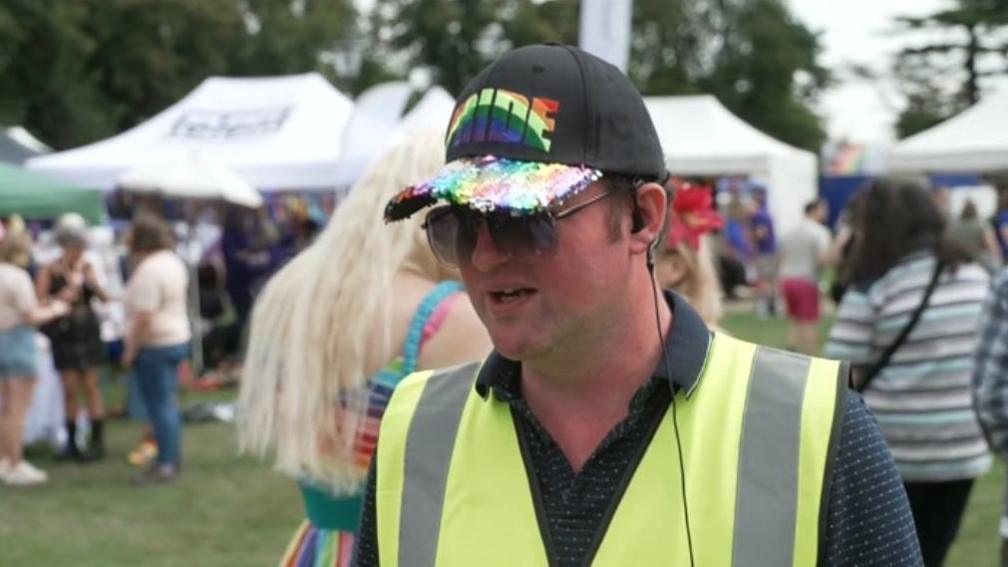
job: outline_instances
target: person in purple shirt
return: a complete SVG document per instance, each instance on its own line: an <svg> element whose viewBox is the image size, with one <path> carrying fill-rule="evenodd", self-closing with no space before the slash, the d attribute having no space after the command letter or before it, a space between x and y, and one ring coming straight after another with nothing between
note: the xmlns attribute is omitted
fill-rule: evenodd
<svg viewBox="0 0 1008 567"><path fill-rule="evenodd" d="M728 205L724 232L726 240L734 256L748 268L753 255L753 248L748 231L747 221L748 213L745 205L739 200L735 199Z"/></svg>
<svg viewBox="0 0 1008 567"><path fill-rule="evenodd" d="M753 249L749 234L747 218L749 214L745 205L737 196L733 196L726 209L725 224L722 232L724 245L721 252L722 275L721 279L727 298L735 297L734 292L735 287L741 285L747 286L754 280L754 273L752 265L753 255Z"/></svg>
<svg viewBox="0 0 1008 567"><path fill-rule="evenodd" d="M259 286L272 271L275 266L275 249L278 238L275 229L267 218L264 210L258 211L245 210L233 207L226 214L220 245L226 271L226 289L235 313L235 320L229 333L228 350L235 355L240 353L243 334L252 309L255 294Z"/></svg>
<svg viewBox="0 0 1008 567"><path fill-rule="evenodd" d="M755 255L754 262L758 279L757 287L758 299L756 306L756 311L759 316L776 315L776 296L778 263L776 238L773 219L768 209L765 191L754 191L753 196L755 209L749 216L749 227Z"/></svg>

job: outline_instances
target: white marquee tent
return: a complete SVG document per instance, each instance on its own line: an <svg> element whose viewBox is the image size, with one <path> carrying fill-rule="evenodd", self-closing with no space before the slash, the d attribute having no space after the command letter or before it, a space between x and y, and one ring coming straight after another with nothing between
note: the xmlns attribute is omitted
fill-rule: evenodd
<svg viewBox="0 0 1008 567"><path fill-rule="evenodd" d="M1008 171L1008 90L991 95L959 114L931 128L907 138L897 144L892 150L889 157L889 166L892 171L906 172L963 173L987 173Z"/></svg>
<svg viewBox="0 0 1008 567"><path fill-rule="evenodd" d="M233 171L219 163L204 156L191 154L180 158L176 157L170 160L146 163L128 171L120 177L119 186L126 191L176 197L194 201L207 200L220 200L254 209L262 205L263 199L256 189Z"/></svg>
<svg viewBox="0 0 1008 567"><path fill-rule="evenodd" d="M365 91L357 98L355 108L342 137L342 146L345 150L342 156L339 168L346 175L356 178L364 173L370 165L406 135L432 129L444 131L454 108L455 101L442 87L432 86L409 111L404 113L408 103L415 91L408 82L400 81L380 84Z"/></svg>
<svg viewBox="0 0 1008 567"><path fill-rule="evenodd" d="M0 162L13 163L19 165L23 164L30 157L50 152L50 148L30 134L27 130L19 126L0 128Z"/></svg>
<svg viewBox="0 0 1008 567"><path fill-rule="evenodd" d="M645 104L657 129L669 170L674 175L691 176L746 175L767 186L769 207L780 233L795 225L802 216L803 205L817 196L817 157L810 152L792 147L761 132L735 116L711 95L645 97Z"/></svg>
<svg viewBox="0 0 1008 567"><path fill-rule="evenodd" d="M435 86L427 90L425 94L403 117L399 124L400 130L407 133L424 131L431 129L446 131L455 106L455 99L441 87Z"/></svg>
<svg viewBox="0 0 1008 567"><path fill-rule="evenodd" d="M143 164L196 153L218 161L232 169L259 190L321 190L348 186L353 180L338 169L344 129L353 110L354 103L316 72L298 75L255 78L210 77L181 100L144 123L111 138L75 149L30 159L27 163L28 168L86 186L111 190L125 171Z"/></svg>

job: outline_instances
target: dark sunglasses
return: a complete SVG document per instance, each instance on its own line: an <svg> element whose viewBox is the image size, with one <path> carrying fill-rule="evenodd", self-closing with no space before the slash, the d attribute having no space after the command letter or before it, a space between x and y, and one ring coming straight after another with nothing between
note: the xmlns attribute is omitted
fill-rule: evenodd
<svg viewBox="0 0 1008 567"><path fill-rule="evenodd" d="M516 216L505 213L481 213L465 207L449 205L435 208L428 213L423 225L431 248L438 260L447 265L456 268L469 263L475 248L480 224L485 224L496 248L501 252L518 257L533 255L548 256L555 252L557 244L555 221L567 218L612 194L607 191L583 202L566 209Z"/></svg>

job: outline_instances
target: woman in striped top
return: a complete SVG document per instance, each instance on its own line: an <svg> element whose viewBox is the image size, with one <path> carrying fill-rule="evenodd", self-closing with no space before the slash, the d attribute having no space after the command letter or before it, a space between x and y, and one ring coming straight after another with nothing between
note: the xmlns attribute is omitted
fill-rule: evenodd
<svg viewBox="0 0 1008 567"><path fill-rule="evenodd" d="M392 390L412 370L450 366L483 358L491 349L490 339L457 281L457 273L437 263L427 244L421 218L386 226L381 221L384 204L402 188L433 175L443 163L441 132L430 132L400 144L378 161L349 194L316 242L297 256L269 281L255 304L239 400L238 431L242 448L257 454L275 453L276 467L299 481L307 516L281 560L281 567L342 567L349 565L362 505L361 492L375 446L379 425Z"/></svg>
<svg viewBox="0 0 1008 567"><path fill-rule="evenodd" d="M864 391L865 402L873 410L903 478L907 490L926 566L941 565L956 533L974 479L988 470L992 461L979 428L971 400L970 380L979 320L989 285L988 273L979 265L970 261L968 253L941 239L946 222L930 195L925 182L911 177L874 180L866 189L855 223L855 247L844 277L850 286L842 299L824 354L852 362L855 380L857 384L907 326L922 300L938 266L942 272L916 325Z"/></svg>

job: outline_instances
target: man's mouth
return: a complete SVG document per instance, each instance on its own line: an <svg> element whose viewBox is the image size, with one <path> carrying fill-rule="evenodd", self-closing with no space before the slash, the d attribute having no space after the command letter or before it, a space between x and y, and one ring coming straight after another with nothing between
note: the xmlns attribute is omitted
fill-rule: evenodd
<svg viewBox="0 0 1008 567"><path fill-rule="evenodd" d="M489 292L491 298L495 303L506 304L514 302L536 293L535 289L529 288L511 288L502 290Z"/></svg>

